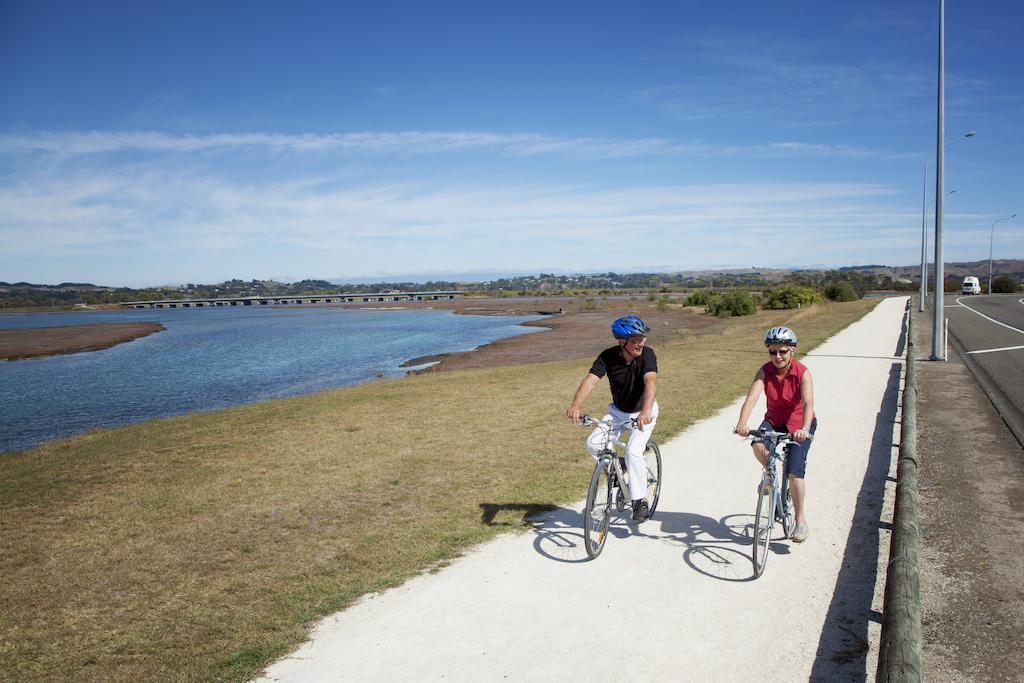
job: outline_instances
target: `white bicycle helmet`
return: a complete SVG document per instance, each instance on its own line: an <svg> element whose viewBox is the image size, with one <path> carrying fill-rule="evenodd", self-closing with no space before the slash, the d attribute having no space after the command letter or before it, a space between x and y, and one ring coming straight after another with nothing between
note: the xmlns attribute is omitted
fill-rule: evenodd
<svg viewBox="0 0 1024 683"><path fill-rule="evenodd" d="M778 326L769 329L765 335L764 342L766 346L773 344L785 344L796 347L797 343L797 336L790 328L783 326Z"/></svg>

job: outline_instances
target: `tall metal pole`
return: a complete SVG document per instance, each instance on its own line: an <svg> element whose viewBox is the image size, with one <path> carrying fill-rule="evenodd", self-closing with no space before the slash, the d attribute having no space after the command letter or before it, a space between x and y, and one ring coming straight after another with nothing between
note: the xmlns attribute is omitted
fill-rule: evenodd
<svg viewBox="0 0 1024 683"><path fill-rule="evenodd" d="M932 347L931 360L945 360L945 351L943 342L944 302L944 270L942 238L943 234L944 140L944 0L939 0L938 64L937 113L936 165L935 256L935 277L933 314Z"/></svg>
<svg viewBox="0 0 1024 683"><path fill-rule="evenodd" d="M924 313L925 307L925 301L927 289L926 281L927 275L927 229L926 224L927 208L928 204L926 200L927 196L927 168L934 154L929 154L925 161L923 179L922 206L921 273L921 280L919 302L919 311ZM945 143L946 147L956 142L976 135L975 130L970 130L960 137Z"/></svg>
<svg viewBox="0 0 1024 683"><path fill-rule="evenodd" d="M1016 213L1009 216L997 219L993 222L990 231L990 250L989 267L988 290L988 294L992 295L993 263L993 248L994 228L996 223L1016 217Z"/></svg>

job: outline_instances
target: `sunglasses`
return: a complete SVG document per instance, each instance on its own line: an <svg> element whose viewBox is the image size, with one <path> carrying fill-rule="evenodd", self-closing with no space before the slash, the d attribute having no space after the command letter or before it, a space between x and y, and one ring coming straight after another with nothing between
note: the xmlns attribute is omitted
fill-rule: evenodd
<svg viewBox="0 0 1024 683"><path fill-rule="evenodd" d="M781 349L779 350L769 350L768 353L771 356L776 356L783 357L787 355L792 349Z"/></svg>

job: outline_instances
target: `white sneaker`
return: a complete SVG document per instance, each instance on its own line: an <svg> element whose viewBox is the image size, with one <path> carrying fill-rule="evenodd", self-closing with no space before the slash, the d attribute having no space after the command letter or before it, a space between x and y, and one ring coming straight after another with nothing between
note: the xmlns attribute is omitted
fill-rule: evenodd
<svg viewBox="0 0 1024 683"><path fill-rule="evenodd" d="M796 524L796 527L790 539L797 543L802 543L808 538L809 532L808 524L805 522L800 522Z"/></svg>

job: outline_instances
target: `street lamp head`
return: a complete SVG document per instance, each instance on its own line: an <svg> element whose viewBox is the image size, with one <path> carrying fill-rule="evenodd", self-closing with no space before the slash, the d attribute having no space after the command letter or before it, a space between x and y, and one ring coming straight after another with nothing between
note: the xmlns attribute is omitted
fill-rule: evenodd
<svg viewBox="0 0 1024 683"><path fill-rule="evenodd" d="M972 130L965 133L966 134L962 137L972 137L976 135L976 132Z"/></svg>

